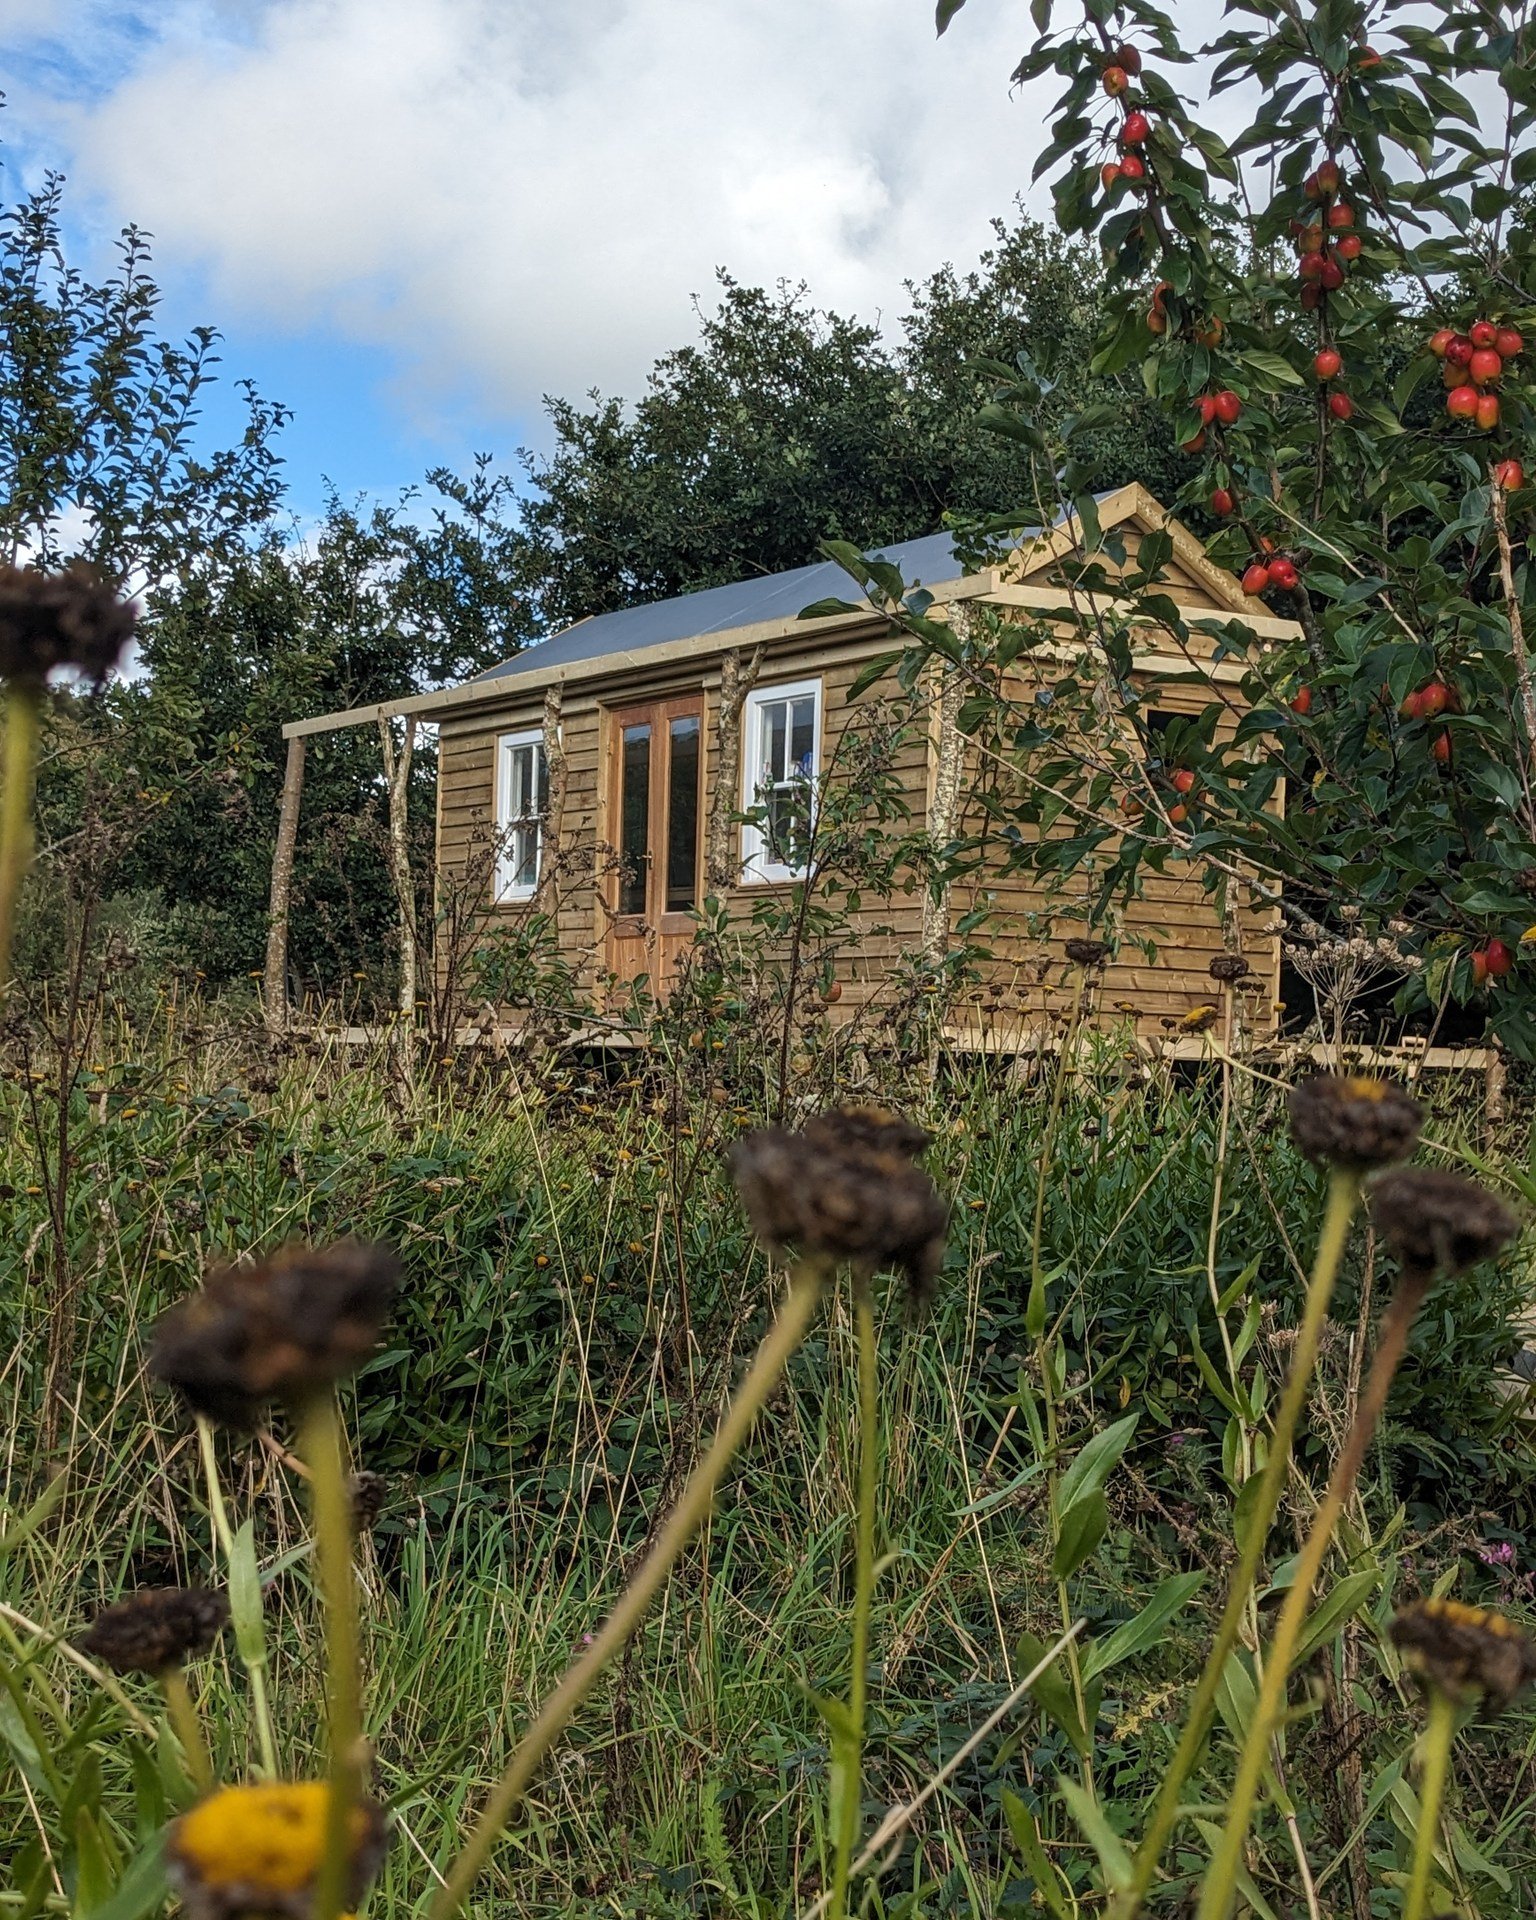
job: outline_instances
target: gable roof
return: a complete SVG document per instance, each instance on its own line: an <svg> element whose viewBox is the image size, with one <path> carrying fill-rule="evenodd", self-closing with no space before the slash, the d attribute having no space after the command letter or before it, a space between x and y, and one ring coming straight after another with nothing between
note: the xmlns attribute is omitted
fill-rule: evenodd
<svg viewBox="0 0 1536 1920"><path fill-rule="evenodd" d="M555 669L617 653L629 653L685 639L732 631L776 619L795 619L805 607L826 598L852 599L857 590L847 574L834 561L825 561L588 617L474 677L481 681ZM955 552L951 535L942 532L886 546L876 554L899 567L908 585L934 586L962 578L966 569Z"/></svg>

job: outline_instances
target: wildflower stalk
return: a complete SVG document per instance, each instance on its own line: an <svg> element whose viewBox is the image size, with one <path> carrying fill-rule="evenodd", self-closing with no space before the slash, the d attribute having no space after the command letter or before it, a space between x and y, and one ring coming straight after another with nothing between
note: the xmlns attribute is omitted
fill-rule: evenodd
<svg viewBox="0 0 1536 1920"><path fill-rule="evenodd" d="M1271 1740L1284 1712L1287 1681L1322 1564L1373 1438L1413 1324L1428 1287L1428 1276L1404 1275L1382 1322L1372 1365L1355 1416L1306 1539L1268 1649L1258 1701L1245 1736L1220 1842L1203 1886L1197 1920L1224 1920L1235 1898L1236 1880Z"/></svg>
<svg viewBox="0 0 1536 1920"><path fill-rule="evenodd" d="M1330 1173L1326 1207L1304 1309L1252 1511L1248 1516L1216 1635L1191 1701L1179 1744L1159 1787L1143 1838L1134 1856L1131 1881L1110 1910L1111 1920L1132 1920L1140 1913L1179 1812L1180 1797L1208 1732L1223 1674L1237 1641L1287 1474L1296 1429L1309 1389L1328 1310L1360 1192L1360 1175L1351 1169L1335 1168Z"/></svg>
<svg viewBox="0 0 1536 1920"><path fill-rule="evenodd" d="M867 1680L875 1569L874 1563L877 1448L877 1350L873 1300L867 1277L856 1280L854 1295L858 1359L859 1439L855 1586L852 1626L852 1668L849 1692L850 1741L835 1847L831 1913L834 1920L844 1920L851 1860L859 1830L863 1749L867 1709Z"/></svg>
<svg viewBox="0 0 1536 1920"><path fill-rule="evenodd" d="M159 1678L170 1721L185 1758L189 1777L200 1796L210 1791L214 1783L213 1770L199 1720L189 1690L184 1669L179 1664L163 1670Z"/></svg>
<svg viewBox="0 0 1536 1920"><path fill-rule="evenodd" d="M695 1468L649 1552L589 1646L569 1668L536 1717L489 1796L475 1828L435 1898L429 1920L446 1920L456 1914L546 1755L607 1666L638 1627L676 1560L707 1516L720 1481L789 1360L805 1336L820 1298L825 1270L822 1262L806 1259L792 1269L787 1298L722 1419L709 1450Z"/></svg>
<svg viewBox="0 0 1536 1920"><path fill-rule="evenodd" d="M9 682L5 692L3 786L0 790L0 1000L8 984L17 898L31 858L33 844L32 803L42 704L42 685L27 677Z"/></svg>
<svg viewBox="0 0 1536 1920"><path fill-rule="evenodd" d="M1402 1920L1425 1920L1442 1807L1457 1716L1457 1705L1453 1696L1438 1687L1430 1692L1427 1723L1422 1744L1423 1764L1419 1819L1415 1836L1413 1859Z"/></svg>
<svg viewBox="0 0 1536 1920"><path fill-rule="evenodd" d="M233 1567L234 1540L220 1486L212 1423L200 1414L195 1421L215 1544L229 1570ZM237 1627L237 1644L246 1670L262 1767L268 1780L279 1779L275 1733L267 1690L265 1660L248 1657L247 1649Z"/></svg>
<svg viewBox="0 0 1536 1920"><path fill-rule="evenodd" d="M324 1606L327 1714L330 1751L331 1793L327 1808L324 1850L315 1885L311 1920L335 1920L344 1905L349 1866L350 1816L362 1793L364 1753L362 1736L359 1631L353 1560L351 1509L336 1397L329 1390L310 1396L300 1415L300 1446L310 1471L315 1557Z"/></svg>

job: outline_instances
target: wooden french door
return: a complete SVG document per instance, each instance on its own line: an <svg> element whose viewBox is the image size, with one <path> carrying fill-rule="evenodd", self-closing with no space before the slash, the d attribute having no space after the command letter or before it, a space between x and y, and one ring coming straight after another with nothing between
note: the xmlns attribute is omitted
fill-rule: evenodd
<svg viewBox="0 0 1536 1920"><path fill-rule="evenodd" d="M701 901L703 793L703 696L692 695L611 711L608 715L607 841L616 854L609 901L607 964L621 982L647 976L654 991L666 991L693 933L693 914Z"/></svg>

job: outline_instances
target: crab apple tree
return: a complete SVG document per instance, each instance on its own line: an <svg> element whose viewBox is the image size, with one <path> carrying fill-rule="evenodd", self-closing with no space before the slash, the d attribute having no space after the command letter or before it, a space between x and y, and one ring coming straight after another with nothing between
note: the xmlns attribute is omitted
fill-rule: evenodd
<svg viewBox="0 0 1536 1920"><path fill-rule="evenodd" d="M1536 433L1536 174L1536 7L1524 0L1397 7L1388 0L1232 0L1215 40L1191 44L1184 19L1139 0L1034 0L1018 8L1020 139L1064 233L1097 240L1113 292L1091 365L1100 375L1137 370L1185 457L1186 486L1173 505L1251 597L1203 611L1168 591L1175 533L1145 534L1134 549L1099 521L1088 428L1073 416L1044 429L1052 371L1026 354L994 365L998 391L985 421L1033 451L1034 495L976 530L978 540L1058 514L1078 536L1064 567L1094 615L1083 622L1082 656L1045 711L987 719L982 694L1007 706L984 650L967 663L916 595L895 604L921 650L946 650L978 686L965 720L1030 762L1007 823L1016 862L1068 874L1102 904L1135 892L1147 871L1183 865L1217 893L1249 885L1293 925L1347 926L1395 944L1403 963L1397 1010L1427 1031L1462 1001L1518 1056L1536 1058L1536 945L1519 939L1536 919L1536 575L1527 558L1536 491L1524 485ZM1181 654L1204 689L1202 710L1154 728L1156 692L1129 670L1134 653ZM1173 835L1156 796L1172 764L1198 774L1199 817ZM1132 789L1146 800L1130 828L1103 796ZM966 30L966 0L940 0L940 30ZM1506 972L1467 964L1472 952L1512 955ZM1102 174L1138 160L1134 194ZM1427 713L1408 699L1426 686L1444 690ZM1084 725L1115 703L1119 726Z"/></svg>

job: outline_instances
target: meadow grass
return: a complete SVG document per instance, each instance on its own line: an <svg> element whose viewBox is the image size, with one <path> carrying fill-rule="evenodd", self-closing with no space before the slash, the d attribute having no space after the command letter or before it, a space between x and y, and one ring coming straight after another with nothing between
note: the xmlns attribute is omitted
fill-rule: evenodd
<svg viewBox="0 0 1536 1920"><path fill-rule="evenodd" d="M0 1566L4 1634L36 1672L100 1761L104 1815L126 1853L158 1814L153 1753L129 1710L159 1721L154 1695L126 1681L113 1698L51 1645L121 1591L149 1581L221 1578L194 1438L142 1375L146 1329L214 1258L347 1231L392 1242L408 1281L385 1344L347 1400L357 1462L387 1476L386 1506L362 1557L368 1729L398 1832L367 1911L417 1912L522 1727L611 1604L767 1318L773 1287L721 1173L723 1146L762 1115L749 1063L458 1059L402 1084L385 1062L302 1041L275 1062L239 1028L183 1006L144 1029L109 1027L72 1094L67 1266L79 1321L76 1384L54 1456L38 1455L49 1270L48 1180L59 1115L15 1056L3 1085L0 1172L12 1225L0 1263L6 1381L15 1406L0 1483L0 1515L19 1513L59 1469L68 1475L60 1505ZM829 1869L826 1734L809 1694L847 1694L856 1434L852 1302L834 1295L649 1620L556 1752L475 1899L475 1913L783 1914L820 1892ZM1285 1144L1272 1087L1243 1078L1212 1241L1212 1177L1221 1121L1214 1068L1184 1084L1104 1043L1095 1074L1066 1088L1046 1190L1041 1256L1067 1361L1059 1395L1064 1450L1132 1410L1137 1433L1110 1487L1111 1531L1073 1593L1100 1638L1131 1617L1168 1575L1198 1569L1206 1586L1153 1643L1109 1677L1093 1758L1101 1791L1120 1809L1140 1805L1167 1763L1231 1550L1230 1423L1209 1383L1223 1356L1210 1293L1226 1299L1245 1379L1275 1379L1293 1322L1320 1180ZM1046 1101L1037 1081L952 1063L907 1104L935 1130L934 1171L955 1205L951 1256L932 1311L914 1320L896 1287L878 1291L881 1483L864 1825L916 1792L1024 1672L1024 1637L1060 1631L1039 1457L1029 1438L1031 1228ZM1395 1595L1454 1574L1470 1596L1521 1581L1533 1513L1530 1443L1492 1384L1524 1289L1517 1267L1437 1304L1374 1456L1342 1564L1378 1570L1368 1599L1322 1649L1336 1684L1358 1671L1343 1715L1314 1715L1292 1730L1286 1780L1328 1912L1351 1913L1336 1793L1340 1730L1364 1743L1370 1861L1388 1877L1406 1859L1400 1784L1415 1717L1381 1635ZM1054 1796L1071 1745L1053 1717L1027 1706L927 1806L872 1894L875 1912L1039 1911L1005 1796L1033 1810L1069 1897L1087 1899L1093 1857ZM293 1436L279 1423L265 1440L217 1442L232 1520L252 1520L263 1573L280 1762L301 1775L323 1767L317 1611ZM1467 1883L1482 1915L1530 1912L1536 1854L1521 1825L1532 1787L1530 1722L1503 1722L1462 1784ZM193 1676L222 1775L237 1776L257 1757L244 1679L229 1635ZM0 1852L17 1858L52 1827L12 1711L1 1705ZM1300 1462L1320 1462L1338 1437L1363 1268L1354 1249ZM1198 1792L1216 1816L1233 1757L1230 1729L1217 1726ZM1260 1830L1259 1876L1284 1880L1286 1834L1271 1812ZM1490 1539L1513 1542L1512 1570L1492 1572L1476 1556ZM1282 1532L1303 1529L1311 1495L1297 1477Z"/></svg>

